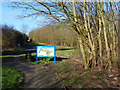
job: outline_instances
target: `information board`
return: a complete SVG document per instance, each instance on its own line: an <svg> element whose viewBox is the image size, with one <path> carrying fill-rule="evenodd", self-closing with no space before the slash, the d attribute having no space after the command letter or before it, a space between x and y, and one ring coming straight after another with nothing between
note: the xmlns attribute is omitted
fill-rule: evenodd
<svg viewBox="0 0 120 90"><path fill-rule="evenodd" d="M54 63L56 63L56 57L55 46L36 46L36 62L38 65L38 57L54 57Z"/></svg>

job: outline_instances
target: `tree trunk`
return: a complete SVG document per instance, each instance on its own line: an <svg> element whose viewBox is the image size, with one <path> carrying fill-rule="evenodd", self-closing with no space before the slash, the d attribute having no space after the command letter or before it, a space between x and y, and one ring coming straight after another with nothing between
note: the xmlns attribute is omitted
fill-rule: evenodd
<svg viewBox="0 0 120 90"><path fill-rule="evenodd" d="M101 65L103 65L102 58L102 46L101 37L101 33L102 29L101 20L99 16L99 32L98 36L99 44L99 52Z"/></svg>
<svg viewBox="0 0 120 90"><path fill-rule="evenodd" d="M81 33L81 31L79 35L77 34L80 45L81 51L83 57L84 63L84 68L87 69L88 69L88 64L86 55L84 46L83 45L83 41ZM75 23L77 30L80 31L80 28L78 24L77 23L78 21L76 12L75 1L74 0L72 1L73 7L73 11Z"/></svg>
<svg viewBox="0 0 120 90"><path fill-rule="evenodd" d="M80 47L83 58L84 62L84 68L87 69L88 69L88 64L86 55L84 46L83 45L82 37L77 38L79 39Z"/></svg>
<svg viewBox="0 0 120 90"><path fill-rule="evenodd" d="M111 69L111 65L110 52L109 44L107 43L109 43L108 40L107 33L105 20L103 14L103 9L100 8L100 1L98 4L99 11L100 9L100 15L102 20L104 33L105 42L107 55L107 59L109 64L109 68Z"/></svg>
<svg viewBox="0 0 120 90"><path fill-rule="evenodd" d="M93 40L92 32L90 26L90 22L88 10L88 6L84 1L84 7L83 8L84 12L84 16L85 28L87 30L89 42L92 50L93 58L94 63L93 63L96 67L96 57L95 46ZM87 17L88 17L86 20L86 13L85 6L87 10ZM88 18L88 27L87 24L87 20Z"/></svg>

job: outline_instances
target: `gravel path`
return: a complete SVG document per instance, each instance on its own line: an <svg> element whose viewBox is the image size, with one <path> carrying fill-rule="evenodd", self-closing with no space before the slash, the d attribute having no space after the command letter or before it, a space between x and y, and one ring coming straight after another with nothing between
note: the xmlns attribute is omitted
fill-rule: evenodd
<svg viewBox="0 0 120 90"><path fill-rule="evenodd" d="M22 75L23 73L24 79L23 84L23 88L60 88L60 87L56 81L52 72L50 68L48 67L50 66L42 66L38 64L34 65L25 64L25 63L19 60L19 56L17 55L13 56L15 57L15 60L13 62L3 63L3 65L6 65L19 70L21 73Z"/></svg>

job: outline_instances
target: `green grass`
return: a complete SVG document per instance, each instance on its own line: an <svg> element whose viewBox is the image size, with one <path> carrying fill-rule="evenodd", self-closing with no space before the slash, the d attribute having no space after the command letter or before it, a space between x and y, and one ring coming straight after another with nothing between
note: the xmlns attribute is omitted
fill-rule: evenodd
<svg viewBox="0 0 120 90"><path fill-rule="evenodd" d="M60 56L65 57L75 57L79 56L80 52L81 52L80 49L76 49L67 47L58 47L57 46L56 51L57 49L56 54L59 58ZM63 50L60 50L61 49ZM60 54L57 54L58 53Z"/></svg>
<svg viewBox="0 0 120 90"><path fill-rule="evenodd" d="M70 85L79 85L77 84L82 85L85 81L83 78L79 77L73 77L71 81L70 79Z"/></svg>
<svg viewBox="0 0 120 90"><path fill-rule="evenodd" d="M21 84L23 80L23 76L15 69L9 68L11 67L3 66L2 69L2 89L11 88L21 88Z"/></svg>
<svg viewBox="0 0 120 90"><path fill-rule="evenodd" d="M0 56L0 58L6 58L13 57L13 55L2 55L4 56Z"/></svg>
<svg viewBox="0 0 120 90"><path fill-rule="evenodd" d="M7 51L3 51L2 54L3 55L15 55L19 53L20 52L22 51L20 50L24 50L26 49L18 48L16 49Z"/></svg>
<svg viewBox="0 0 120 90"><path fill-rule="evenodd" d="M66 57L69 57L75 55L75 51L76 53L75 49L71 50L65 50L61 51L63 50L57 52L62 53L58 56Z"/></svg>
<svg viewBox="0 0 120 90"><path fill-rule="evenodd" d="M87 74L83 74L83 75L80 76L82 77L87 77Z"/></svg>
<svg viewBox="0 0 120 90"><path fill-rule="evenodd" d="M57 46L56 49L65 49L69 47L60 46Z"/></svg>
<svg viewBox="0 0 120 90"><path fill-rule="evenodd" d="M2 55L4 56L0 56L0 59L2 59L2 62L10 62L14 61L14 59L13 55Z"/></svg>
<svg viewBox="0 0 120 90"><path fill-rule="evenodd" d="M38 63L45 64L55 63L53 62L55 61L49 61L54 57L45 57L47 58L42 58L38 60Z"/></svg>

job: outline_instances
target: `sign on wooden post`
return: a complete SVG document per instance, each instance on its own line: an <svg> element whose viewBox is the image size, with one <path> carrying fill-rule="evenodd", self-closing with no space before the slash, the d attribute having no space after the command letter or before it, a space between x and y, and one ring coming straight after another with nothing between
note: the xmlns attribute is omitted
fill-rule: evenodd
<svg viewBox="0 0 120 90"><path fill-rule="evenodd" d="M36 62L38 65L38 57L54 57L54 65L56 62L56 57L55 46L36 46Z"/></svg>

